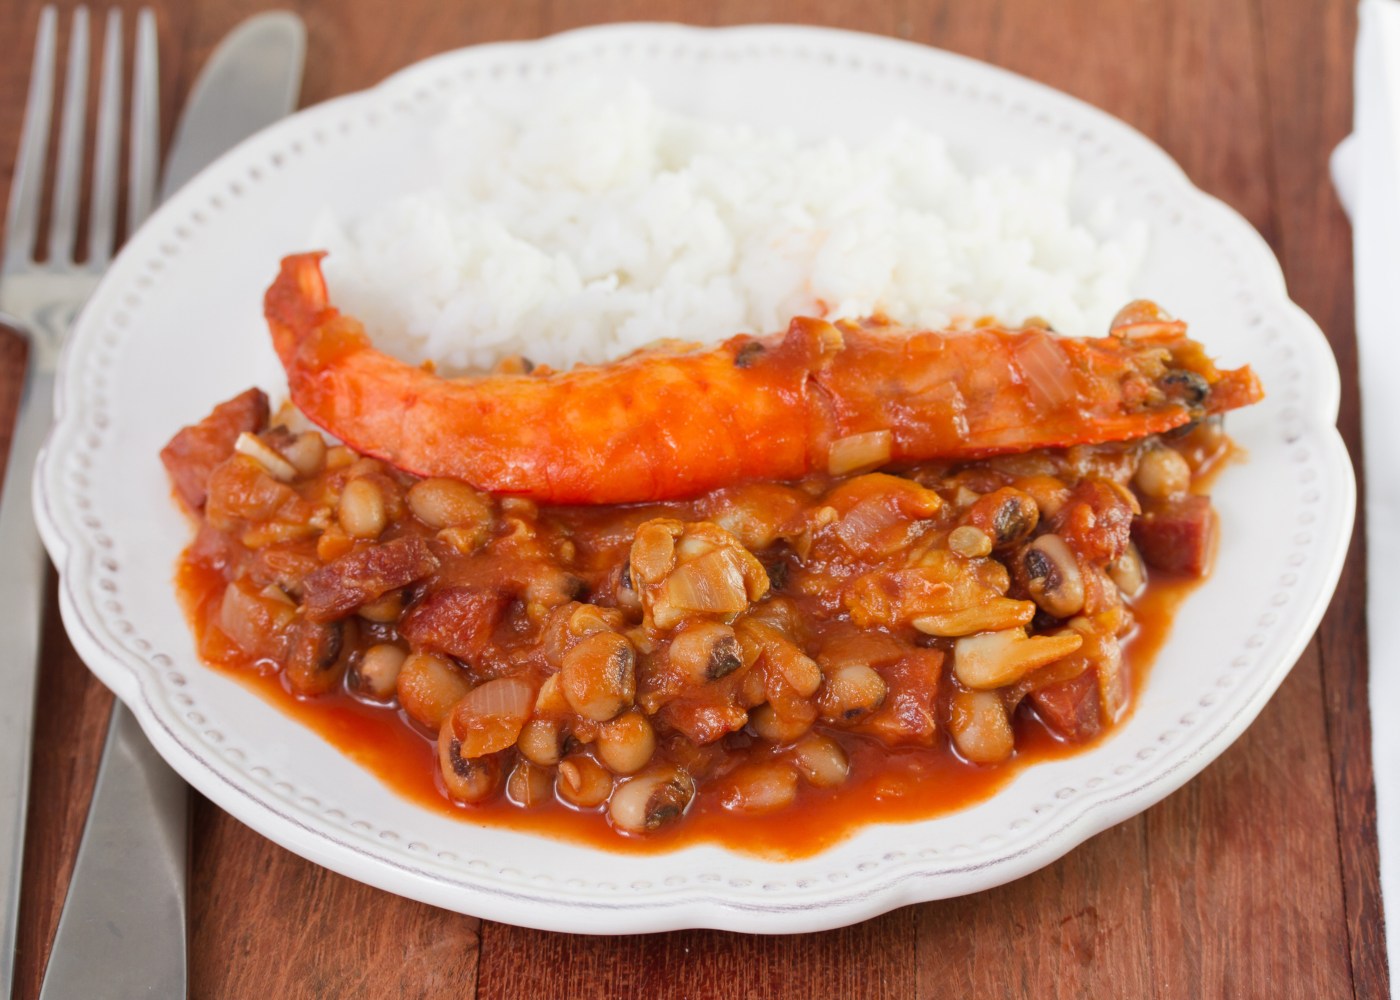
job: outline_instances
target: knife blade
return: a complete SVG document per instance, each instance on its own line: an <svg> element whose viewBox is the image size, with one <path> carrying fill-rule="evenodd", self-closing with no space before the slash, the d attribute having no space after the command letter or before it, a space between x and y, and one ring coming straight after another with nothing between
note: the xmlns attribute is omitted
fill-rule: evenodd
<svg viewBox="0 0 1400 1000"><path fill-rule="evenodd" d="M82 996L175 998L187 996L186 949L186 896L189 792L147 741L133 715L118 701L114 707L86 824L40 994L42 1000ZM250 17L224 38L203 68L179 119L159 194L162 201L229 148L292 111L297 104L305 51L305 28L296 14L273 12Z"/></svg>
<svg viewBox="0 0 1400 1000"><path fill-rule="evenodd" d="M159 192L163 202L219 155L294 109L299 95L306 43L304 27L298 15L279 11L253 16L232 30L217 47L195 83L176 128Z"/></svg>

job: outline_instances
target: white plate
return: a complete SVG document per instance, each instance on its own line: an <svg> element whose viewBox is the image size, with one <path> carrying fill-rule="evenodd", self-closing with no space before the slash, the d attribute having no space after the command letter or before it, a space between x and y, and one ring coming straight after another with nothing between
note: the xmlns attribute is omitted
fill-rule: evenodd
<svg viewBox="0 0 1400 1000"><path fill-rule="evenodd" d="M1335 362L1319 329L1287 298L1278 264L1257 234L1231 210L1195 189L1165 154L1127 126L1080 102L997 69L916 45L826 30L782 27L711 29L626 24L590 29L531 43L484 46L440 56L404 71L374 89L311 108L255 137L216 163L161 209L122 253L79 321L63 360L56 426L35 478L41 532L60 573L63 620L84 660L134 711L158 750L190 783L241 820L291 850L351 877L446 908L539 928L610 933L704 926L763 932L806 931L843 925L907 903L974 892L1024 875L1168 795L1217 757L1255 717L1307 644L1334 589L1354 516L1354 478L1334 423L1340 394ZM1029 151L1064 146L1077 155L1079 201L1111 193L1126 215L1147 219L1153 239L1140 290L1191 320L1193 332L1228 364L1253 363L1270 395L1262 405L1231 416L1230 431L1249 452L1248 464L1225 472L1214 496L1225 527L1216 573L1184 606L1129 722L1085 754L1029 768L989 801L932 821L872 827L814 858L778 864L703 846L657 857L614 854L436 816L401 799L334 749L241 686L200 665L171 588L172 568L189 532L173 507L157 451L173 431L259 379L269 356L260 300L282 254L300 249L323 206L345 215L424 181L421 148L450 97L469 89L510 87L520 80L598 70L624 71L651 86L661 103L719 119L862 137L898 115L942 131L965 165L1015 162Z"/></svg>

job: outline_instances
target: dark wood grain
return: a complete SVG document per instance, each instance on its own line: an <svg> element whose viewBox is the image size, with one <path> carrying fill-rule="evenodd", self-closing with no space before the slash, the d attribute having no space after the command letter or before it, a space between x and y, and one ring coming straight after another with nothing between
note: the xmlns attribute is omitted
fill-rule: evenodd
<svg viewBox="0 0 1400 1000"><path fill-rule="evenodd" d="M1354 6L1313 1L1299 5L1298 19L1278 22L1264 3L1256 0L1256 16L1270 25L1262 34L1271 141L1269 165L1274 184L1279 253L1293 298L1320 323L1334 349L1343 379L1338 425L1357 469L1359 492L1365 493L1351 268L1351 232L1331 186L1324 157L1296 155L1295 150L1330 151L1350 131L1352 78L1333 67L1350 65L1349 56L1356 28ZM1338 833L1337 838L1355 992L1360 997L1389 995L1390 983L1385 954L1375 835L1375 804L1371 754L1371 724L1367 688L1365 509L1357 509L1357 524L1338 592L1318 632Z"/></svg>
<svg viewBox="0 0 1400 1000"><path fill-rule="evenodd" d="M325 871L266 841L200 798L194 808L190 924L191 993L196 997L619 997L1236 996L1381 997L1389 992L1378 886L1366 676L1364 556L1358 531L1333 608L1289 679L1240 741L1185 789L1024 880L976 896L906 908L850 928L814 935L756 938L707 930L609 939L547 934L465 917L393 897ZM611 20L672 20L703 24L780 21L816 23L904 37L994 62L1102 106L1165 146L1197 184L1237 208L1274 245L1295 299L1319 321L1336 351L1345 381L1339 427L1361 468L1348 228L1327 181L1325 155L1349 128L1354 8L1351 0L1257 0L1042 4L1031 0L726 0L702 7L671 0L550 0L520 5L400 0L387 15L371 0L298 0L311 41L303 98L307 104L363 87L425 55L467 44L521 38ZM36 997L90 793L111 697L83 668L54 620L45 630L16 997ZM250 0L159 0L165 135L199 67L225 31L264 4ZM0 62L0 194L7 192L27 78L27 57ZM0 444L7 440L23 349L0 335ZM39 9L34 0L0 4L0 34L27 52Z"/></svg>

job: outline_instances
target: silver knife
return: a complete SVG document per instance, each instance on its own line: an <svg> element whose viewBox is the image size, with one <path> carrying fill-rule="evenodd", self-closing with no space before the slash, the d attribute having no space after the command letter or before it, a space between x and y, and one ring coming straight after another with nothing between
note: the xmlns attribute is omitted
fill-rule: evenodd
<svg viewBox="0 0 1400 1000"><path fill-rule="evenodd" d="M180 778L156 754L130 712L118 701L114 706L87 821L41 990L41 1000L65 1000L76 997L186 997L186 893L188 838L188 792ZM294 13L272 12L247 19L220 43L199 76L177 126L160 191L162 202L227 149L296 108L305 51L305 27Z"/></svg>

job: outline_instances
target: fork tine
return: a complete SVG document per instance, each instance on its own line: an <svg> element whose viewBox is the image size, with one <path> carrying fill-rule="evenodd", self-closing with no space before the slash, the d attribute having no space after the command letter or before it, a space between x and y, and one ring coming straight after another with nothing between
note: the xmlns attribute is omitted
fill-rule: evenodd
<svg viewBox="0 0 1400 1000"><path fill-rule="evenodd" d="M89 220L88 267L99 270L105 269L115 249L116 217L116 196L119 166L120 121L122 97L121 71L122 67L122 17L120 9L113 7L107 13L104 39L93 173L93 188Z"/></svg>
<svg viewBox="0 0 1400 1000"><path fill-rule="evenodd" d="M54 206L50 224L48 261L58 264L71 264L76 233L86 114L89 53L88 9L81 5L74 12L71 26L62 115L60 124L58 160L54 192Z"/></svg>
<svg viewBox="0 0 1400 1000"><path fill-rule="evenodd" d="M6 223L5 260L8 264L32 259L49 129L55 56L56 11L53 6L46 6L41 13L35 46L24 124L16 170L12 183Z"/></svg>
<svg viewBox="0 0 1400 1000"><path fill-rule="evenodd" d="M138 14L135 65L132 98L127 229L128 235L134 232L151 211L155 193L158 156L159 127L158 90L158 62L155 17L151 8L142 8Z"/></svg>

